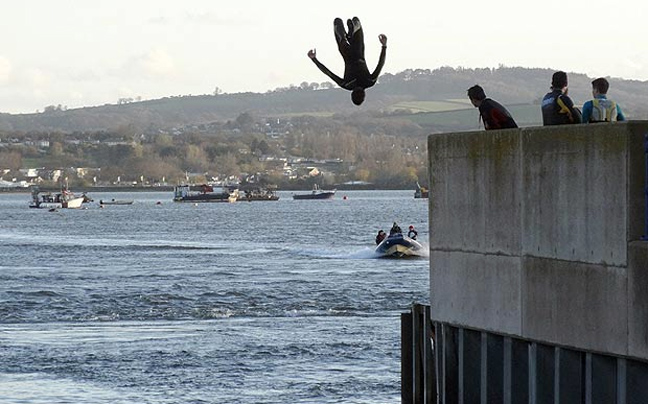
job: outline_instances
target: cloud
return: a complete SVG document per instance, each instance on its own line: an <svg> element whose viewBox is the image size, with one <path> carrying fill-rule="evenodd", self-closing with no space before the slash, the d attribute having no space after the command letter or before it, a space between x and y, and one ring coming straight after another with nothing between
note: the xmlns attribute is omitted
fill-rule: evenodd
<svg viewBox="0 0 648 404"><path fill-rule="evenodd" d="M122 68L124 74L140 77L154 77L158 78L173 77L177 71L176 63L171 55L166 50L159 48L155 48L144 54L138 55L130 59Z"/></svg>
<svg viewBox="0 0 648 404"><path fill-rule="evenodd" d="M26 76L28 81L34 89L42 89L50 84L51 80L48 74L42 70L37 68L31 68L26 71Z"/></svg>
<svg viewBox="0 0 648 404"><path fill-rule="evenodd" d="M146 54L142 61L142 65L144 68L146 73L162 76L172 75L176 69L173 58L165 51L161 49L154 49Z"/></svg>
<svg viewBox="0 0 648 404"><path fill-rule="evenodd" d="M12 71L13 70L11 62L7 59L1 56L0 57L0 83L4 83L8 81L11 77Z"/></svg>
<svg viewBox="0 0 648 404"><path fill-rule="evenodd" d="M246 15L238 13L234 16L230 15L223 17L223 15L212 12L203 12L201 13L187 13L185 16L186 22L193 24L202 24L210 26L234 26L238 27L246 25L251 25L255 23Z"/></svg>
<svg viewBox="0 0 648 404"><path fill-rule="evenodd" d="M169 19L164 16L155 16L157 17L152 17L148 19L148 23L150 24L157 25L166 25L170 23Z"/></svg>
<svg viewBox="0 0 648 404"><path fill-rule="evenodd" d="M166 26L175 24L183 27L185 24L196 25L219 26L237 26L249 24L252 24L252 21L244 15L242 16L233 17L229 16L225 17L223 15L213 12L190 12L183 15L166 16L162 15L149 18L147 21L148 24Z"/></svg>
<svg viewBox="0 0 648 404"><path fill-rule="evenodd" d="M78 91L69 91L68 96L68 98L77 103L84 100L85 97L84 94Z"/></svg>

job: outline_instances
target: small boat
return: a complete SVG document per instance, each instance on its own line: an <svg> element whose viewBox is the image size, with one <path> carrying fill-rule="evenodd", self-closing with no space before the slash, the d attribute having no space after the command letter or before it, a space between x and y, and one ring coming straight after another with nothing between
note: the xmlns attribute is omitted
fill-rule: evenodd
<svg viewBox="0 0 648 404"><path fill-rule="evenodd" d="M312 192L308 194L294 194L293 197L294 200L299 200L314 199L318 200L325 199L330 199L334 197L336 189L328 191L321 190L318 185L314 185Z"/></svg>
<svg viewBox="0 0 648 404"><path fill-rule="evenodd" d="M32 196L32 201L29 206L30 208L53 209L57 209L61 208L68 209L72 209L81 208L83 203L86 199L85 196L76 196L71 192L64 188L59 192L55 193L47 192L42 192L36 187L34 187L31 192Z"/></svg>
<svg viewBox="0 0 648 404"><path fill-rule="evenodd" d="M84 199L83 203L87 203L95 201L85 192L82 195Z"/></svg>
<svg viewBox="0 0 648 404"><path fill-rule="evenodd" d="M400 233L396 233L387 237L376 247L375 251L380 257L391 258L399 258L424 256L425 252L421 244L417 241Z"/></svg>
<svg viewBox="0 0 648 404"><path fill-rule="evenodd" d="M109 201L100 200L99 203L101 205L132 205L134 202L134 200L120 200L112 199Z"/></svg>
<svg viewBox="0 0 648 404"><path fill-rule="evenodd" d="M429 198L429 191L427 188L423 187L422 188L418 182L417 183L417 190L415 191L414 198Z"/></svg>
<svg viewBox="0 0 648 404"><path fill-rule="evenodd" d="M274 189L268 188L253 188L244 190L243 193L239 192L238 201L275 201L279 200L279 196L276 193Z"/></svg>
<svg viewBox="0 0 648 404"><path fill-rule="evenodd" d="M232 186L228 187L224 187L217 191L210 185L206 184L202 184L199 192L192 192L189 185L182 185L174 187L174 196L173 201L178 202L236 202L239 197L238 188Z"/></svg>

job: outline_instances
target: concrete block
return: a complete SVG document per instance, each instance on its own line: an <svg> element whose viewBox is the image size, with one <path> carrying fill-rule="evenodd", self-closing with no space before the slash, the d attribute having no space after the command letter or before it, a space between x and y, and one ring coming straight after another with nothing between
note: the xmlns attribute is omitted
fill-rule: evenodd
<svg viewBox="0 0 648 404"><path fill-rule="evenodd" d="M576 348L623 355L627 355L627 341L628 319L627 273L626 268L615 267L532 257L525 257L523 261L524 271L522 288L523 322L523 337Z"/></svg>
<svg viewBox="0 0 648 404"><path fill-rule="evenodd" d="M577 127L532 128L523 130L522 141L523 179L522 191L523 207L523 254L528 255L591 263L604 263L617 266L626 265L626 224L627 210L626 187L627 170L626 161L626 132L622 130L613 130L601 125L585 125Z"/></svg>
<svg viewBox="0 0 648 404"><path fill-rule="evenodd" d="M520 249L520 197L519 142L520 136L518 130L504 130L499 131L430 135L428 143L428 151L430 158L430 248L439 249L456 249L488 253L518 253Z"/></svg>
<svg viewBox="0 0 648 404"><path fill-rule="evenodd" d="M646 155L644 141L645 136L648 132L648 124L641 122L630 122L627 124L628 132L628 168L627 195L628 205L628 232L627 239L631 241L638 240L643 236L648 236L648 232L645 228L645 196L644 189L646 182Z"/></svg>
<svg viewBox="0 0 648 404"><path fill-rule="evenodd" d="M472 253L432 251L430 256L431 268L431 319L459 325L517 335L521 333L521 298L520 294L521 274L520 261L518 257Z"/></svg>
<svg viewBox="0 0 648 404"><path fill-rule="evenodd" d="M628 316L628 354L633 357L648 359L648 242L644 241L636 241L629 244L628 291L629 299Z"/></svg>

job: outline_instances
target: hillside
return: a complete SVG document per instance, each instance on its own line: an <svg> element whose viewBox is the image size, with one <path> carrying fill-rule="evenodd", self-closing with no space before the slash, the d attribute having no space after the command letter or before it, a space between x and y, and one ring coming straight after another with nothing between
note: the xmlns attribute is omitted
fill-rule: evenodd
<svg viewBox="0 0 648 404"><path fill-rule="evenodd" d="M540 124L539 101L548 90L553 70L501 67L497 69L484 69L442 68L434 70L407 70L397 74L384 74L377 85L369 90L366 103L359 108L352 105L347 91L311 83L305 83L264 93L246 93L175 97L117 105L108 105L66 110L48 108L46 112L34 114L0 114L0 130L25 132L40 131L78 132L102 130L115 130L127 126L144 131L231 120L246 112L258 117L273 117L311 115L315 116L350 115L357 112L380 113L382 117L410 120L420 126L423 132L431 132L478 129L478 115L466 98L466 89L477 83L483 86L487 94L508 107L520 125L527 126ZM648 82L610 78L610 97L618 101L630 119L648 119ZM569 73L570 95L578 106L591 97L591 77L576 73Z"/></svg>

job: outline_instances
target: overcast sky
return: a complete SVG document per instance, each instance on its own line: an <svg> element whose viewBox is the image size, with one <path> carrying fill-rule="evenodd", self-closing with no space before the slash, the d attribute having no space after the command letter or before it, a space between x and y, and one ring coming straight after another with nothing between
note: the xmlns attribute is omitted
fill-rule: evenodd
<svg viewBox="0 0 648 404"><path fill-rule="evenodd" d="M165 96L211 94L217 86L226 93L261 92L300 83L330 81L310 61L306 51L316 47L319 59L338 75L343 74L343 65L335 44L332 27L332 19L359 16L365 30L366 58L371 71L375 67L380 49L378 34L388 35L387 61L382 72L396 73L409 68L434 69L443 66L460 67L496 67L500 65L559 69L591 75L648 80L648 23L648 2L635 0L604 1L524 0L387 1L377 0L74 0L7 0L2 2L0 17L0 112L29 113L57 104L73 108L114 103L121 97L161 98ZM458 89L458 97L464 96L465 89Z"/></svg>

